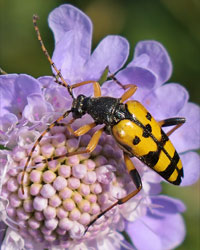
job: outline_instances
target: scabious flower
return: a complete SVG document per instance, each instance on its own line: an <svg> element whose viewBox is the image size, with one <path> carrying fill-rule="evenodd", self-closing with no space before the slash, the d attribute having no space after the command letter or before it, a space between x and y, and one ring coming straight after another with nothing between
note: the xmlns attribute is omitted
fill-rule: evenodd
<svg viewBox="0 0 200 250"><path fill-rule="evenodd" d="M115 250L125 247L130 249L151 250L173 249L184 240L185 228L181 214L186 208L181 201L160 194L162 178L136 159L132 158L142 178L143 188L139 194L124 204L114 208L97 221L84 233L86 226L93 217L120 198L133 191L135 187L126 171L121 151L111 136L104 134L96 148L91 154L77 155L62 159L36 165L33 163L55 155L59 155L85 147L91 137L91 132L78 139L71 135L65 126L59 126L52 128L42 140L33 153L30 165L25 175L25 194L20 187L22 173L26 160L34 142L48 125L70 108L72 101L66 89L56 84L53 77L46 76L36 79L24 74L10 74L0 76L1 99L0 136L0 141L7 149L1 150L0 208L1 222L1 249L111 249ZM163 84L168 81L172 71L172 67L170 59L165 49L160 43L153 41L142 41L137 44L132 61L122 70L129 54L129 44L122 36L108 36L102 40L95 50L91 53L92 24L88 17L75 7L65 4L52 11L49 16L49 25L55 36L55 49L53 55L53 60L69 84L89 80L99 80L107 65L112 73L118 72L115 77L124 84L131 83L138 85L138 89L133 98L139 100L151 113L158 120L176 116L185 117L187 122L170 137L180 155L184 168L184 178L181 185L191 185L199 179L199 157L197 153L190 151L199 148L199 130L200 114L198 106L188 102L188 93L181 85L174 83ZM124 90L113 81L106 81L102 87L102 95L120 97ZM74 90L76 95L81 93L90 96L93 91L91 86L83 86ZM75 126L79 127L92 119L87 116L76 121ZM129 244L119 232L126 231L129 235L133 245Z"/></svg>

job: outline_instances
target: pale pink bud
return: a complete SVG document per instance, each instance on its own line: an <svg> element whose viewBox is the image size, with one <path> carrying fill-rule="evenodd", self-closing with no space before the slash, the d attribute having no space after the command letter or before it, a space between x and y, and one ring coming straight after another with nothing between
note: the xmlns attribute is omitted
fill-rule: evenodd
<svg viewBox="0 0 200 250"><path fill-rule="evenodd" d="M28 221L29 226L33 229L38 229L40 227L41 223L33 218L30 218Z"/></svg>
<svg viewBox="0 0 200 250"><path fill-rule="evenodd" d="M16 209L13 207L9 205L6 209L6 211L9 217L15 217L16 215Z"/></svg>
<svg viewBox="0 0 200 250"><path fill-rule="evenodd" d="M63 133L59 133L55 135L54 134L52 141L53 146L57 147L64 146L66 141L66 137Z"/></svg>
<svg viewBox="0 0 200 250"><path fill-rule="evenodd" d="M58 220L54 218L53 219L45 220L45 222L44 223L46 228L52 230L53 230L57 227L58 223Z"/></svg>
<svg viewBox="0 0 200 250"><path fill-rule="evenodd" d="M90 223L91 217L89 213L82 213L80 217L79 222L84 225L88 225Z"/></svg>
<svg viewBox="0 0 200 250"><path fill-rule="evenodd" d="M64 177L60 176L56 177L56 178L53 183L53 187L58 191L62 190L63 189L67 186L67 181Z"/></svg>
<svg viewBox="0 0 200 250"><path fill-rule="evenodd" d="M48 206L43 210L43 213L46 219L48 220L52 219L56 217L56 209L54 207Z"/></svg>
<svg viewBox="0 0 200 250"><path fill-rule="evenodd" d="M33 212L34 211L33 206L33 201L30 199L26 200L24 200L23 205L23 207L26 212Z"/></svg>
<svg viewBox="0 0 200 250"><path fill-rule="evenodd" d="M53 196L56 192L55 188L50 184L44 184L41 189L40 192L41 195L45 198L49 198Z"/></svg>
<svg viewBox="0 0 200 250"><path fill-rule="evenodd" d="M112 180L114 176L114 174L110 171L114 169L113 168L111 165L106 165L104 166L99 167L96 169L96 173L98 182L105 184L109 184Z"/></svg>
<svg viewBox="0 0 200 250"><path fill-rule="evenodd" d="M72 189L78 189L78 188L80 185L80 180L76 178L72 177L68 179L68 187Z"/></svg>
<svg viewBox="0 0 200 250"><path fill-rule="evenodd" d="M71 199L67 199L63 201L63 207L68 211L72 211L75 207L76 206L73 200Z"/></svg>
<svg viewBox="0 0 200 250"><path fill-rule="evenodd" d="M85 184L92 184L96 182L97 176L96 178L96 173L93 171L88 171L82 180Z"/></svg>
<svg viewBox="0 0 200 250"><path fill-rule="evenodd" d="M71 167L67 165L61 165L58 170L58 174L63 177L66 178L68 178L71 174Z"/></svg>
<svg viewBox="0 0 200 250"><path fill-rule="evenodd" d="M78 148L78 143L79 145L78 139L74 138L70 138L72 139L68 139L66 142L67 147L69 151L69 152L73 152L74 151Z"/></svg>
<svg viewBox="0 0 200 250"><path fill-rule="evenodd" d="M88 195L90 192L90 187L87 185L83 183L81 183L78 189L79 193L83 195L84 196Z"/></svg>
<svg viewBox="0 0 200 250"><path fill-rule="evenodd" d="M19 207L19 209L18 207L16 211L18 218L18 219L22 220L26 220L30 218L31 214L24 211L25 210L21 207Z"/></svg>
<svg viewBox="0 0 200 250"><path fill-rule="evenodd" d="M107 160L104 156L100 155L98 155L95 160L95 162L97 167L104 165L108 164L107 163Z"/></svg>
<svg viewBox="0 0 200 250"><path fill-rule="evenodd" d="M42 225L41 230L44 235L51 235L52 234L52 230L46 227L47 226L43 226Z"/></svg>
<svg viewBox="0 0 200 250"><path fill-rule="evenodd" d="M71 229L73 226L73 222L67 218L62 218L64 219L60 219L59 224L58 224L60 228L67 231Z"/></svg>
<svg viewBox="0 0 200 250"><path fill-rule="evenodd" d="M80 193L76 192L74 192L73 195L73 197L72 197L75 202L77 203L81 202L82 198L82 195Z"/></svg>
<svg viewBox="0 0 200 250"><path fill-rule="evenodd" d="M60 165L59 161L57 160L51 160L53 161L49 161L48 164L48 169L54 172L57 171L57 170Z"/></svg>
<svg viewBox="0 0 200 250"><path fill-rule="evenodd" d="M18 190L18 195L20 199L24 200L29 198L30 197L29 192L30 194L30 187L24 187L24 192L23 194L21 186Z"/></svg>
<svg viewBox="0 0 200 250"><path fill-rule="evenodd" d="M78 205L78 206L82 212L89 212L90 210L90 202L87 200L82 200Z"/></svg>
<svg viewBox="0 0 200 250"><path fill-rule="evenodd" d="M90 194L85 197L85 199L86 199L91 203L96 203L97 199L97 196L94 194Z"/></svg>
<svg viewBox="0 0 200 250"><path fill-rule="evenodd" d="M11 206L17 208L15 207L20 207L22 203L22 201L18 196L18 195L14 193L12 194L11 194L9 198L10 204Z"/></svg>
<svg viewBox="0 0 200 250"><path fill-rule="evenodd" d="M70 212L69 217L69 219L73 220L71 221L76 221L80 219L80 215L81 215L80 211L76 208L75 208Z"/></svg>
<svg viewBox="0 0 200 250"><path fill-rule="evenodd" d="M74 224L69 233L71 238L75 239L79 239L83 237L85 231L85 227L77 222L74 222Z"/></svg>
<svg viewBox="0 0 200 250"><path fill-rule="evenodd" d="M35 197L33 201L33 205L34 209L38 211L42 211L47 207L48 201L47 199L41 196L36 196L38 197Z"/></svg>
<svg viewBox="0 0 200 250"><path fill-rule="evenodd" d="M67 158L68 165L69 164L72 166L79 164L79 159L78 155L73 155L75 156L71 156Z"/></svg>
<svg viewBox="0 0 200 250"><path fill-rule="evenodd" d="M81 179L86 175L87 171L87 169L85 165L83 164L79 164L72 167L72 175L77 178L80 179Z"/></svg>
<svg viewBox="0 0 200 250"><path fill-rule="evenodd" d="M43 212L40 212L36 211L35 213L34 211L34 216L37 221L43 221L44 219L44 217Z"/></svg>
<svg viewBox="0 0 200 250"><path fill-rule="evenodd" d="M66 234L66 230L65 229L61 229L59 226L56 230L56 232L60 235L65 235Z"/></svg>
<svg viewBox="0 0 200 250"><path fill-rule="evenodd" d="M68 216L68 212L62 207L59 207L58 209L57 207L56 214L59 219L66 218Z"/></svg>
<svg viewBox="0 0 200 250"><path fill-rule="evenodd" d="M51 196L49 200L49 205L53 207L57 207L60 206L60 205L62 202L60 198L56 193L55 195Z"/></svg>
<svg viewBox="0 0 200 250"><path fill-rule="evenodd" d="M8 182L7 183L7 189L11 192L15 192L18 188L19 186L17 181L16 178L9 178Z"/></svg>
<svg viewBox="0 0 200 250"><path fill-rule="evenodd" d="M98 204L97 203L93 203L92 205L91 203L91 208L90 212L91 214L96 215L100 213L100 208Z"/></svg>
<svg viewBox="0 0 200 250"><path fill-rule="evenodd" d="M100 194L102 192L102 188L100 184L99 183L95 183L91 185L90 188L91 192L93 192L95 194Z"/></svg>
<svg viewBox="0 0 200 250"><path fill-rule="evenodd" d="M67 148L65 146L61 146L61 147L56 148L55 152L55 156L59 156L64 155L67 153Z"/></svg>
<svg viewBox="0 0 200 250"><path fill-rule="evenodd" d="M34 183L30 186L30 194L33 196L35 196L39 194L42 187L42 184Z"/></svg>
<svg viewBox="0 0 200 250"><path fill-rule="evenodd" d="M53 155L55 148L51 145L53 144L43 144L45 145L41 146L41 152L44 157L47 158L51 157Z"/></svg>
<svg viewBox="0 0 200 250"><path fill-rule="evenodd" d="M46 241L50 242L54 242L56 240L57 236L54 234L50 234L52 235L45 235L44 237Z"/></svg>
<svg viewBox="0 0 200 250"><path fill-rule="evenodd" d="M27 172L25 172L23 182L24 186L25 185L29 183L29 176ZM21 185L23 172L20 172L17 177L17 180L20 185Z"/></svg>
<svg viewBox="0 0 200 250"><path fill-rule="evenodd" d="M30 177L29 177L32 182L36 183L40 183L42 179L42 172L38 170L35 169L30 172Z"/></svg>
<svg viewBox="0 0 200 250"><path fill-rule="evenodd" d="M67 187L66 187L59 192L59 196L64 200L71 197L72 195L72 190Z"/></svg>
<svg viewBox="0 0 200 250"><path fill-rule="evenodd" d="M84 163L87 167L88 170L93 170L96 166L96 164L93 160L89 159L87 160L85 160Z"/></svg>
<svg viewBox="0 0 200 250"><path fill-rule="evenodd" d="M43 181L46 183L51 183L55 180L56 176L57 175L53 172L54 171L48 170L44 172L42 178L43 176Z"/></svg>
<svg viewBox="0 0 200 250"><path fill-rule="evenodd" d="M26 156L26 151L20 147L15 147L12 152L12 157L15 161L19 161L26 157L27 155Z"/></svg>

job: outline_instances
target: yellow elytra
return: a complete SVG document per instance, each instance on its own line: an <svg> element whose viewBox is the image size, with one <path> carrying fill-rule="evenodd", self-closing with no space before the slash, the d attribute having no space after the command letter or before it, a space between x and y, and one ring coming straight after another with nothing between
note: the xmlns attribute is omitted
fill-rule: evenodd
<svg viewBox="0 0 200 250"><path fill-rule="evenodd" d="M125 104L127 109L130 114L131 118L122 120L112 127L112 131L113 135L117 141L125 151L129 153L130 156L135 156L136 157L163 177L167 181L176 185L179 185L183 176L183 170L181 161L178 154L175 149L168 137L161 128L160 124L155 120L142 104L137 101L129 101Z"/></svg>

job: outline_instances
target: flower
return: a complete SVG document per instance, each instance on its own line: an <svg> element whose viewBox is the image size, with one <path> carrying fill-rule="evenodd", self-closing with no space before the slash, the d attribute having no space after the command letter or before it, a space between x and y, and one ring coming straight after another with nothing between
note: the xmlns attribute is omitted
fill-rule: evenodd
<svg viewBox="0 0 200 250"><path fill-rule="evenodd" d="M2 249L9 247L13 249L89 249L119 249L125 247L141 249L172 249L183 241L185 234L184 222L180 214L186 209L181 201L160 194L162 178L136 159L133 160L142 178L143 188L138 195L124 204L115 207L98 220L84 233L86 226L93 216L106 208L115 201L129 193L135 188L125 169L122 156L122 152L112 137L104 133L97 147L91 154L77 155L65 159L52 161L47 164L40 163L36 168L34 163L53 155L61 155L65 152L72 151L86 146L91 136L91 132L78 139L71 135L65 126L57 126L51 129L43 139L33 153L30 165L25 175L25 194L20 187L22 171L29 153L34 142L48 125L70 108L72 100L66 89L56 84L53 77L45 76L36 79L24 74L10 74L0 76L1 100L0 135L0 142L8 149L1 150L0 210L1 222ZM111 72L116 74L117 79L124 84L133 83L139 87L133 98L139 100L151 113L158 120L176 116L186 117L187 122L170 137L183 161L185 175L181 185L190 185L199 179L198 154L191 151L199 148L199 106L188 102L188 93L181 85L173 83L163 84L169 80L172 71L172 67L170 59L165 49L160 43L153 41L143 41L138 43L135 49L133 60L122 70L129 54L129 46L127 40L119 36L106 36L91 55L91 47L92 25L88 17L75 7L65 4L52 11L49 16L49 25L53 31L55 39L55 49L53 55L53 60L62 73L67 82L71 84L86 80L99 80L107 65ZM102 87L102 94L116 97L120 97L124 90L113 81L106 81ZM88 96L93 95L91 86L83 86L75 89L75 94L84 94ZM124 230L128 231L134 246L130 245L119 232ZM75 126L79 127L91 118L87 116L76 121ZM68 119L61 122L67 123Z"/></svg>

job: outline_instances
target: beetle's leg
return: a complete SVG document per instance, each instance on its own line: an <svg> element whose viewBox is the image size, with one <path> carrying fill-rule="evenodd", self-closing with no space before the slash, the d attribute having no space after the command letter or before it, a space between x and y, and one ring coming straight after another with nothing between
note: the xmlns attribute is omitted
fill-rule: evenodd
<svg viewBox="0 0 200 250"><path fill-rule="evenodd" d="M122 87L124 90L126 85L124 85L116 78L114 74L110 73L112 74L108 76L110 78L115 82L121 87Z"/></svg>
<svg viewBox="0 0 200 250"><path fill-rule="evenodd" d="M125 84L125 85L120 82L115 76L115 75L111 73L112 74L107 77L110 78L115 82L121 87L125 90L128 88L129 88L130 85L135 85L133 84Z"/></svg>
<svg viewBox="0 0 200 250"><path fill-rule="evenodd" d="M35 149L39 143L46 133L50 131L50 129L54 127L55 126L59 125L59 121L63 120L64 118L68 116L71 111L67 111L55 121L47 127L48 128L44 131L43 132L36 141L33 146L29 154L26 162L24 168L21 179L21 187L23 195L24 193L24 188L23 184L25 173L27 169L29 163L31 159L33 153Z"/></svg>
<svg viewBox="0 0 200 250"><path fill-rule="evenodd" d="M101 95L101 89L99 83L95 81L91 80L87 81L80 82L72 85L71 84L71 89L77 88L77 87L89 84L93 84L94 93L94 97L100 97Z"/></svg>
<svg viewBox="0 0 200 250"><path fill-rule="evenodd" d="M125 85L126 87L126 89L129 89L121 96L120 101L122 103L128 99L136 92L137 88L137 86L133 84L129 84Z"/></svg>
<svg viewBox="0 0 200 250"><path fill-rule="evenodd" d="M84 125L78 129L74 131L74 135L78 137L85 134L90 130L96 126L96 123L95 122L88 124Z"/></svg>
<svg viewBox="0 0 200 250"><path fill-rule="evenodd" d="M165 127L172 126L177 125L165 134L168 136L172 135L171 134L185 123L186 119L181 117L177 117L173 118L169 118L158 122L158 123L161 127Z"/></svg>
<svg viewBox="0 0 200 250"><path fill-rule="evenodd" d="M86 233L89 227L93 224L94 224L97 219L98 219L111 209L117 205L120 205L126 202L137 194L142 188L142 184L140 176L133 163L128 155L129 154L124 153L124 159L126 166L127 169L137 189L132 192L123 198L120 199L109 207L102 212L98 215L88 224L86 229L85 232Z"/></svg>
<svg viewBox="0 0 200 250"><path fill-rule="evenodd" d="M46 162L59 159L59 158L68 157L75 155L83 154L87 153L91 153L96 147L101 136L103 131L104 131L104 128L102 128L100 129L95 132L90 140L90 141L87 146L86 149L80 151L70 152L67 153L63 155L56 156L49 158L43 160L39 162L35 162L35 165L39 164L43 162L45 163ZM80 133L84 134L83 131L79 130ZM85 127L86 129L85 131L87 132L89 129Z"/></svg>

